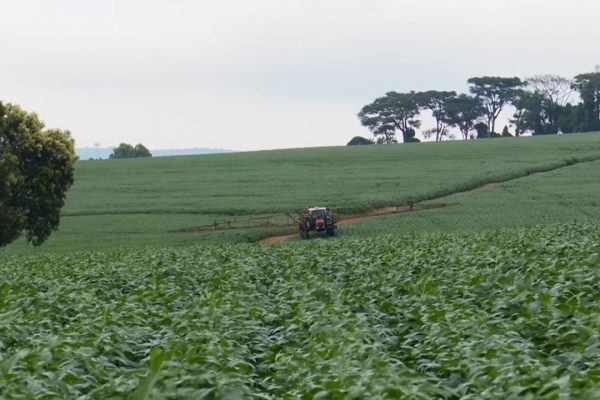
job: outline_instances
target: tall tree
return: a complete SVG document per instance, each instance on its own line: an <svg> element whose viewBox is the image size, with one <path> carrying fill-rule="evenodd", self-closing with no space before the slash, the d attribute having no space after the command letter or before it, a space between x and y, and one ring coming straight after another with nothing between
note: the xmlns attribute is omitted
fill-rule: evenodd
<svg viewBox="0 0 600 400"><path fill-rule="evenodd" d="M513 104L516 110L509 121L515 128L515 136L521 136L526 132L528 128L526 123L526 119L525 115L527 110L527 102L526 100L529 93L525 91L520 91L516 97L513 101Z"/></svg>
<svg viewBox="0 0 600 400"><path fill-rule="evenodd" d="M561 113L558 124L559 130L564 133L569 133L582 132L586 130L585 117L585 112L584 107L582 103L575 105L568 103L561 109Z"/></svg>
<svg viewBox="0 0 600 400"><path fill-rule="evenodd" d="M540 96L545 128L543 133L558 133L558 121L561 115L561 110L570 100L574 92L572 80L556 75L546 74L544 75L537 75L526 80L526 84L532 91Z"/></svg>
<svg viewBox="0 0 600 400"><path fill-rule="evenodd" d="M58 228L60 217L60 210L64 205L66 193L74 181L74 164L77 158L75 154L74 144L69 132L56 129L46 130L36 114L26 112L16 105L0 103L0 247L15 240L24 233L28 241L35 245L39 245L47 239L52 232Z"/></svg>
<svg viewBox="0 0 600 400"><path fill-rule="evenodd" d="M574 86L578 91L583 102L585 130L590 131L600 130L600 72L594 72L577 75L575 78L575 82Z"/></svg>
<svg viewBox="0 0 600 400"><path fill-rule="evenodd" d="M486 110L487 121L492 137L495 132L495 122L504 107L512 102L516 95L515 90L523 86L523 82L517 77L508 78L502 77L485 76L483 77L474 77L467 80L470 85L469 91L479 99Z"/></svg>
<svg viewBox="0 0 600 400"><path fill-rule="evenodd" d="M387 92L384 97L377 98L375 101L363 107L358 115L361 124L369 129L375 137L381 137L383 143L395 143L395 139L396 131L400 131L403 136L403 142L406 143L418 141L415 137L415 128L420 127L420 121L415 118L419 112L419 106L417 96L415 92L405 93L392 92Z"/></svg>
<svg viewBox="0 0 600 400"><path fill-rule="evenodd" d="M515 111L510 122L515 128L515 136L520 136L527 132L531 132L534 134L544 134L548 133L547 125L548 125L544 107L544 97L539 93L522 90L518 90L513 103Z"/></svg>
<svg viewBox="0 0 600 400"><path fill-rule="evenodd" d="M416 94L418 103L421 109L426 109L431 111L436 123L434 128L424 133L426 135L435 135L435 141L441 141L443 137L448 135L448 125L447 106L449 101L456 96L456 92L452 91L439 91L431 90L433 91L420 92Z"/></svg>
<svg viewBox="0 0 600 400"><path fill-rule="evenodd" d="M565 106L570 100L573 95L574 90L573 85L573 81L558 75L550 74L546 74L542 75L537 75L526 79L526 84L531 90L540 94L546 99L547 99L552 103L558 106Z"/></svg>
<svg viewBox="0 0 600 400"><path fill-rule="evenodd" d="M564 107L558 105L552 102L541 93L537 91L532 92L528 91L520 90L518 95L513 104L515 108L515 112L510 122L515 127L516 135L519 136L526 132L530 132L534 135L541 135L554 134L558 133L559 127L558 123L562 117Z"/></svg>
<svg viewBox="0 0 600 400"><path fill-rule="evenodd" d="M447 100L445 118L448 125L458 127L464 139L467 140L474 127L480 120L484 116L486 111L477 98L465 94L461 94Z"/></svg>

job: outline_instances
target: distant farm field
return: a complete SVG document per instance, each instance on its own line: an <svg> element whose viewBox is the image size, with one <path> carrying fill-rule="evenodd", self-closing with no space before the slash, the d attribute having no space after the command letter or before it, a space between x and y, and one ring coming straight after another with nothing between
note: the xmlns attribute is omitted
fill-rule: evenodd
<svg viewBox="0 0 600 400"><path fill-rule="evenodd" d="M211 155L122 160L79 161L76 168L76 183L70 192L62 216L60 229L39 249L31 249L21 241L7 247L3 252L24 253L165 245L184 245L205 242L249 242L277 232L289 232L291 228L246 229L179 234L166 233L171 229L270 215L285 219L284 213L297 211L308 205L323 204L340 210L340 214L350 214L378 206L402 204L435 198L455 192L478 187L482 183L505 180L580 161L600 159L600 134L587 133L538 137L432 143L283 150ZM527 223L535 223L539 214L544 222L563 221L574 208L572 202L587 199L598 194L597 182L581 181L577 199L569 198L569 193L562 188L556 188L566 199L537 192L534 185L544 184L543 178L531 177L521 187L491 192L495 198L473 197L460 198L460 208L422 212L409 218L410 222L397 231L425 230L438 225L433 218L420 224L419 219L439 215L467 215L465 227L475 230L503 226L506 212L527 215ZM498 206L496 194L511 202L508 192L514 189L538 194L536 209L524 208L522 193L517 194L510 206L503 199ZM461 228L462 224L449 217L440 226ZM346 233L363 231L368 221L363 221L354 229L344 229ZM537 213L547 200L554 205L541 214ZM574 180L590 178L588 171ZM393 222L384 227L396 233ZM583 170L569 167L567 174ZM490 205L474 204L480 199ZM567 175L562 180L571 181Z"/></svg>
<svg viewBox="0 0 600 400"><path fill-rule="evenodd" d="M572 223L542 227L506 229L485 233L384 236L368 239L321 240L277 245L219 245L20 257L0 255L0 399L123 398L146 399L241 399L350 398L463 399L595 399L600 397L600 225L596 223Z"/></svg>
<svg viewBox="0 0 600 400"><path fill-rule="evenodd" d="M456 205L446 208L426 210L417 212L386 215L358 221L343 226L340 235L355 237L368 237L385 233L404 234L418 232L432 232L479 231L483 229L495 229L503 227L515 227L558 222L595 220L600 222L600 160L570 166L547 172L532 175L441 198L431 203L443 202Z"/></svg>

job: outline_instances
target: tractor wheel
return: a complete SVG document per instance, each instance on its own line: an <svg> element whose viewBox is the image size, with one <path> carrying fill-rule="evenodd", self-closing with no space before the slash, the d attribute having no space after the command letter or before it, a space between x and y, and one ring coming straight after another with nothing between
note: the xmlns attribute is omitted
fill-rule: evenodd
<svg viewBox="0 0 600 400"><path fill-rule="evenodd" d="M335 230L333 229L327 229L327 234L330 236L334 236L335 234Z"/></svg>
<svg viewBox="0 0 600 400"><path fill-rule="evenodd" d="M306 229L302 229L301 227L300 232L300 237L305 240L308 239L308 231Z"/></svg>

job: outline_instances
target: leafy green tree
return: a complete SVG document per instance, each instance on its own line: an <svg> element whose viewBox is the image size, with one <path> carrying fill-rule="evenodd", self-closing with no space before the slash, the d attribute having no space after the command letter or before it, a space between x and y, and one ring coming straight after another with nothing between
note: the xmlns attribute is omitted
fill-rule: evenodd
<svg viewBox="0 0 600 400"><path fill-rule="evenodd" d="M533 131L539 134L554 134L558 132L558 122L561 115L562 108L568 103L573 93L573 82L566 78L557 75L548 74L544 75L537 75L527 79L526 83L533 93L538 94L540 112L541 124L544 128L540 131Z"/></svg>
<svg viewBox="0 0 600 400"><path fill-rule="evenodd" d="M510 121L515 128L516 135L519 136L526 132L530 132L534 135L541 135L554 134L558 133L560 126L560 121L563 116L565 108L547 95L537 90L532 92L518 89L518 93L513 103L515 110L513 117Z"/></svg>
<svg viewBox="0 0 600 400"><path fill-rule="evenodd" d="M485 115L485 110L477 98L465 94L461 94L447 100L445 115L445 120L448 126L457 126L466 141L469 137L471 131L472 132L476 123Z"/></svg>
<svg viewBox="0 0 600 400"><path fill-rule="evenodd" d="M490 136L489 130L487 125L481 121L473 126L477 133L477 139L489 138Z"/></svg>
<svg viewBox="0 0 600 400"><path fill-rule="evenodd" d="M0 103L0 246L6 246L24 233L28 242L38 246L45 241L53 231L58 228L60 217L60 210L64 205L66 193L74 181L74 164L77 159L72 138L69 132L56 129L44 130L44 125L35 113L29 113L23 110L18 105Z"/></svg>
<svg viewBox="0 0 600 400"><path fill-rule="evenodd" d="M109 157L111 159L128 158L151 157L152 155L146 147L141 144L137 144L135 147L130 144L125 143L121 143L118 147L114 148L113 151Z"/></svg>
<svg viewBox="0 0 600 400"><path fill-rule="evenodd" d="M585 119L585 112L583 104L571 105L573 104L566 104L561 110L560 116L558 122L558 129L563 133L569 133L582 132L586 130Z"/></svg>
<svg viewBox="0 0 600 400"><path fill-rule="evenodd" d="M135 153L135 157L141 157L139 158L148 157L152 157L152 155L150 151L143 145L140 143L136 145L134 149Z"/></svg>
<svg viewBox="0 0 600 400"><path fill-rule="evenodd" d="M583 102L584 120L585 131L593 131L600 130L600 72L580 74L576 76L574 86L578 91Z"/></svg>
<svg viewBox="0 0 600 400"><path fill-rule="evenodd" d="M512 117L509 121L515 128L515 136L519 137L525 133L528 129L526 118L526 113L528 109L528 105L527 103L529 92L524 91L520 90L517 95L513 102L514 108L515 106L515 111Z"/></svg>
<svg viewBox="0 0 600 400"><path fill-rule="evenodd" d="M533 135L545 135L558 133L558 129L556 125L553 121L551 114L555 113L554 106L547 101L540 93L535 92L529 94L526 98L526 110L524 116L525 126L529 128Z"/></svg>
<svg viewBox="0 0 600 400"><path fill-rule="evenodd" d="M421 92L417 93L417 101L421 109L426 109L431 111L436 123L434 128L424 133L426 136L435 135L435 141L441 141L446 136L448 135L448 118L447 107L450 100L456 96L456 92L452 91L437 91L433 90L431 91Z"/></svg>
<svg viewBox="0 0 600 400"><path fill-rule="evenodd" d="M117 158L134 158L135 154L135 150L133 146L130 144L125 143L121 143L118 147L114 148L113 151L109 156L110 159Z"/></svg>
<svg viewBox="0 0 600 400"><path fill-rule="evenodd" d="M510 122L515 128L515 135L520 136L527 132L531 132L536 135L551 133L556 133L556 131L552 132L551 123L548 121L546 104L543 96L537 92L531 92L523 90L518 90L515 98L513 104L515 108L515 112Z"/></svg>
<svg viewBox="0 0 600 400"><path fill-rule="evenodd" d="M396 131L400 131L403 136L403 142L406 143L417 141L415 137L415 128L420 127L420 121L415 118L419 113L419 108L418 97L415 92L405 93L389 92L383 97L377 98L376 100L362 108L358 115L361 124L369 129L375 137L381 137L383 143L395 143Z"/></svg>
<svg viewBox="0 0 600 400"><path fill-rule="evenodd" d="M370 145L375 143L371 140L360 136L354 136L347 144L347 146L362 145Z"/></svg>
<svg viewBox="0 0 600 400"><path fill-rule="evenodd" d="M516 96L516 90L525 84L517 77L508 78L502 77L485 76L483 77L474 77L467 80L470 85L469 91L479 99L486 110L487 121L487 125L490 130L490 136L495 136L495 122L504 107L512 102Z"/></svg>
<svg viewBox="0 0 600 400"><path fill-rule="evenodd" d="M416 137L416 131L412 128L408 128L407 132L404 134L403 135L404 139L404 143L417 143L421 141L417 138Z"/></svg>

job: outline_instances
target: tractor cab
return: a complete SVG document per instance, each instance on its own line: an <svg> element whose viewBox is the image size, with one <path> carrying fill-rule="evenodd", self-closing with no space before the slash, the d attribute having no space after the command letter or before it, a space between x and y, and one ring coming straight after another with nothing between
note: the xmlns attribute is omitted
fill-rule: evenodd
<svg viewBox="0 0 600 400"><path fill-rule="evenodd" d="M331 236L335 234L336 226L332 212L326 207L309 207L302 213L299 225L300 235L303 239L308 239L310 231L319 232L325 232Z"/></svg>

